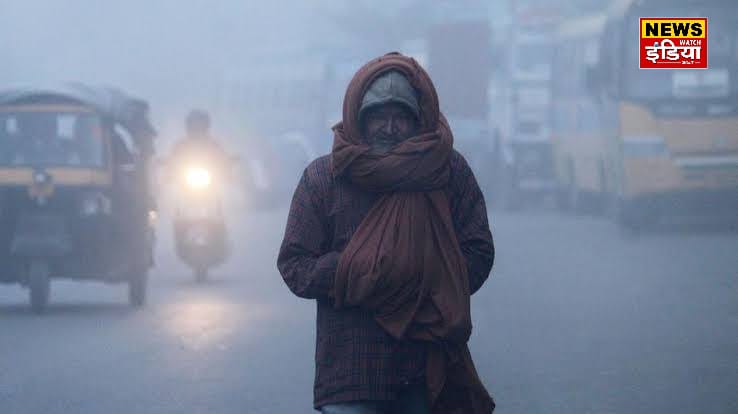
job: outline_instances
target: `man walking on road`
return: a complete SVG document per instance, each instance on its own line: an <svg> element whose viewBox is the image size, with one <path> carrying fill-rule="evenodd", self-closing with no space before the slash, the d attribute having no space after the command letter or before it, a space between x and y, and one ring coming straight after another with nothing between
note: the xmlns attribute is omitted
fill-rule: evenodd
<svg viewBox="0 0 738 414"><path fill-rule="evenodd" d="M494 249L483 196L465 159L453 149L453 137L439 106L435 89L427 73L413 59L392 52L369 62L355 74L345 95L342 122L334 127L333 153L317 159L307 167L295 192L277 265L289 289L297 296L317 300L317 332L314 407L326 414L382 413L489 414L495 405L478 377L466 343L471 333L470 297L487 279L494 260Z"/></svg>

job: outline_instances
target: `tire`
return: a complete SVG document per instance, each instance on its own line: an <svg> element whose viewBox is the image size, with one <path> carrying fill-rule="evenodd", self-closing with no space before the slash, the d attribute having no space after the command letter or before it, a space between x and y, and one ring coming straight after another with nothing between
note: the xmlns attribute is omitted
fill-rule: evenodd
<svg viewBox="0 0 738 414"><path fill-rule="evenodd" d="M137 308L144 306L146 301L148 280L148 271L141 271L132 275L128 282L129 303L132 307Z"/></svg>
<svg viewBox="0 0 738 414"><path fill-rule="evenodd" d="M48 263L41 261L31 261L29 268L29 272L28 276L29 280L29 289L30 287L29 297L31 308L34 313L40 314L45 312L49 301L50 291L50 271Z"/></svg>

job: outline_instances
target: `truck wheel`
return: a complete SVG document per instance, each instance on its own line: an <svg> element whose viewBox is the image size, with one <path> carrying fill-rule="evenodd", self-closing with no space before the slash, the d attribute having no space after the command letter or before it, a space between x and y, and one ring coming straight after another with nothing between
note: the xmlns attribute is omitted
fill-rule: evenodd
<svg viewBox="0 0 738 414"><path fill-rule="evenodd" d="M147 291L148 273L147 271L139 271L132 275L128 282L129 302L132 307L141 307L145 304Z"/></svg>
<svg viewBox="0 0 738 414"><path fill-rule="evenodd" d="M48 263L41 261L32 261L29 267L29 273L30 303L33 312L38 314L43 313L46 309L48 304L50 291L50 271Z"/></svg>

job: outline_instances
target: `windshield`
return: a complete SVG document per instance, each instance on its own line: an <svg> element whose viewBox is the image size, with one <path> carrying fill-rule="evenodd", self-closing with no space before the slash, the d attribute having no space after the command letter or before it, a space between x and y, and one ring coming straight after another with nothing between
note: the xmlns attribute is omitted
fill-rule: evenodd
<svg viewBox="0 0 738 414"><path fill-rule="evenodd" d="M639 45L637 41L626 42L626 50L624 87L627 96L637 99L670 99L676 102L683 102L701 99L726 99L738 93L738 79L735 68L738 64L738 20L727 10L720 11L715 8L707 9L694 7L681 10L669 9L671 13L662 17L684 16L708 18L708 70L659 69L639 70ZM636 36L639 32L639 16L663 15L663 11L636 11L638 12L628 17L625 34L632 33Z"/></svg>
<svg viewBox="0 0 738 414"><path fill-rule="evenodd" d="M50 166L99 167L104 166L105 156L101 124L98 116L90 113L72 112L50 112L4 111L0 110L0 166L29 166L33 167Z"/></svg>

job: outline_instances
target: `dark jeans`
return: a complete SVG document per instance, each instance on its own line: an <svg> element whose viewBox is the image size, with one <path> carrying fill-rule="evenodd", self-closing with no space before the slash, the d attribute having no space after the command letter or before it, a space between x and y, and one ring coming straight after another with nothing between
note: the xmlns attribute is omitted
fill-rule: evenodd
<svg viewBox="0 0 738 414"><path fill-rule="evenodd" d="M427 393L424 385L418 385L401 392L396 400L390 401L372 401L352 402L326 405L321 408L321 414L429 414L430 412L427 401Z"/></svg>

